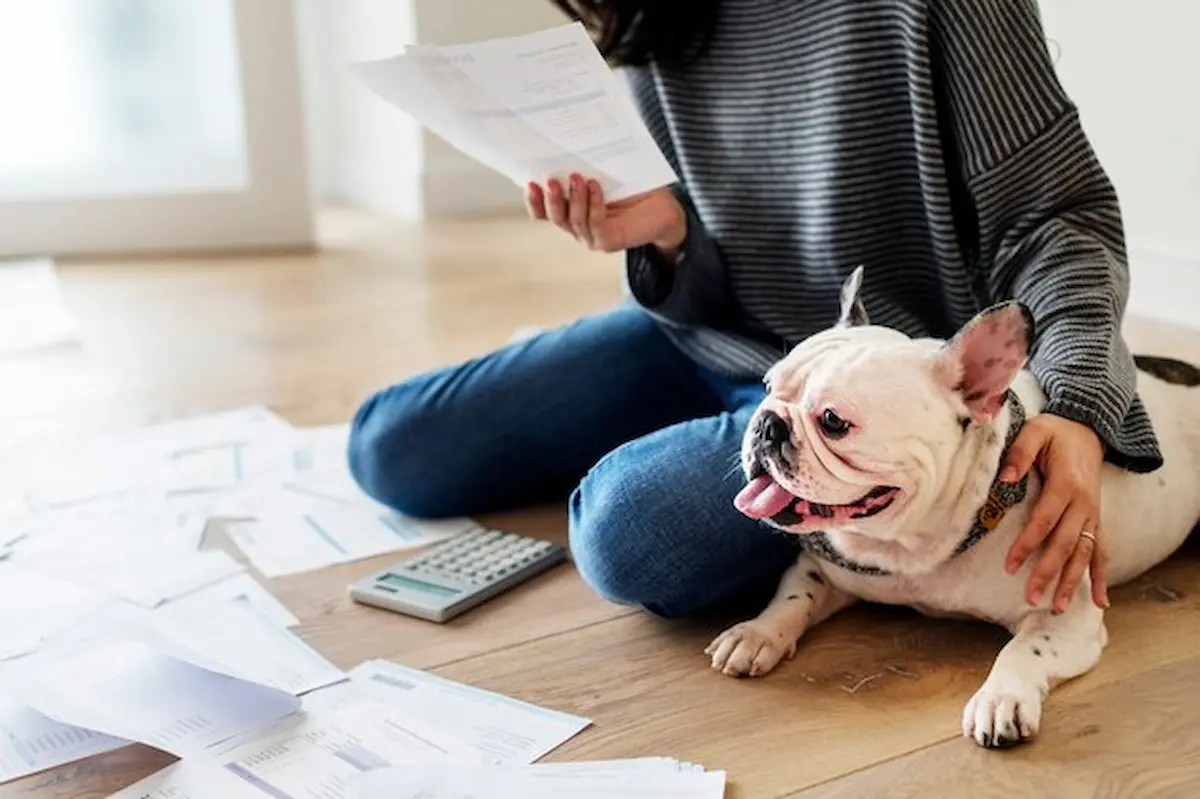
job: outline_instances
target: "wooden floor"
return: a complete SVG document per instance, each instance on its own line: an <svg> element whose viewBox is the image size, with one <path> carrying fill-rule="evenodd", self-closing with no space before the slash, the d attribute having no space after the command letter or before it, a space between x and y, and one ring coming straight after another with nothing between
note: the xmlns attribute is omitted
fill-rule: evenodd
<svg viewBox="0 0 1200 799"><path fill-rule="evenodd" d="M702 652L721 620L666 624L599 600L567 565L442 627L352 605L345 597L347 583L388 558L265 582L303 621L301 635L342 668L379 656L595 719L595 725L551 755L552 760L667 754L729 771L729 797L1156 797L1200 797L1200 546L1189 549L1140 582L1113 592L1110 645L1099 667L1051 696L1038 742L1010 752L983 752L959 736L960 709L984 677L1005 636L983 624L931 621L904 610L861 606L811 631L793 660L762 681L737 681L712 672ZM419 370L500 346L519 325L557 323L608 305L618 297L618 260L581 253L558 233L520 221L444 224L422 231L333 215L325 221L326 249L318 255L77 263L62 267L66 293L85 330L82 346L0 361L0 431L6 439L53 436L263 403L300 425L344 421L369 391ZM163 765L170 759L149 749L133 748L0 787L0 796L98 799ZM1132 322L1129 338L1142 349L1200 358L1200 337ZM543 508L486 521L517 531L566 540L562 508Z"/></svg>

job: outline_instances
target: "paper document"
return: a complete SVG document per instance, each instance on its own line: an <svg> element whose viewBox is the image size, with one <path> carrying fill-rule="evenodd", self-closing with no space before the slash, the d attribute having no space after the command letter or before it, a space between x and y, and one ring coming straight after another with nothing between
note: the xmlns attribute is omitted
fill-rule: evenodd
<svg viewBox="0 0 1200 799"><path fill-rule="evenodd" d="M432 766L377 769L359 776L356 786L358 799L548 799L566 797L594 799L722 799L725 792L725 773L635 768L626 771L613 764L606 764L604 768L557 770L548 766L467 768L460 766Z"/></svg>
<svg viewBox="0 0 1200 799"><path fill-rule="evenodd" d="M299 700L286 692L232 677L161 652L138 640L118 640L94 644L70 654L48 646L29 656L0 664L0 689L56 721L131 741L141 742L179 756L193 755L230 738L265 729L299 709Z"/></svg>
<svg viewBox="0 0 1200 799"><path fill-rule="evenodd" d="M114 797L180 799L240 799L244 796L260 799L351 799L356 778L367 771L392 766L416 766L441 762L472 766L480 765L478 752L435 728L409 717L347 683L312 694L305 698L303 711L250 740L220 746L190 769L173 764Z"/></svg>
<svg viewBox="0 0 1200 799"><path fill-rule="evenodd" d="M111 795L106 799L275 799L223 769L218 763L205 757L191 760L180 760Z"/></svg>
<svg viewBox="0 0 1200 799"><path fill-rule="evenodd" d="M11 781L24 776L127 746L129 741L61 723L46 716L10 697L0 695L0 783Z"/></svg>
<svg viewBox="0 0 1200 799"><path fill-rule="evenodd" d="M226 533L264 576L272 577L314 570L335 564L350 562L390 552L410 549L439 541L475 526L470 520L427 522L407 518L379 506L347 505L337 502L314 503L306 496L294 511L277 505L249 521L233 521L225 525Z"/></svg>
<svg viewBox="0 0 1200 799"><path fill-rule="evenodd" d="M0 660L32 652L46 640L109 603L111 599L103 594L61 578L22 566L10 560L0 561Z"/></svg>
<svg viewBox="0 0 1200 799"><path fill-rule="evenodd" d="M197 608L211 605L232 604L249 607L266 619L281 627L291 627L299 625L299 619L272 594L251 576L245 572L206 586L176 599L163 606L165 610L177 609L182 606Z"/></svg>
<svg viewBox="0 0 1200 799"><path fill-rule="evenodd" d="M152 618L158 637L152 641L166 650L165 640L169 639L177 645L169 649L169 653L216 671L298 695L343 681L348 676L293 633L248 604L236 603L192 603L162 606Z"/></svg>
<svg viewBox="0 0 1200 799"><path fill-rule="evenodd" d="M352 69L365 86L474 159L503 174L519 186L531 181L542 183L551 176L564 180L574 171L599 180L607 201L616 201L673 183L677 178L617 80L581 24L572 23L529 34L451 46L417 45L394 57L351 65Z"/></svg>
<svg viewBox="0 0 1200 799"><path fill-rule="evenodd" d="M352 799L356 778L369 771L394 765L413 766L441 762L471 765L480 762L473 751L432 728L391 714L383 704L357 701L336 708L330 713L314 715L220 755L218 759L226 770L274 799L306 799L311 796L326 799Z"/></svg>
<svg viewBox="0 0 1200 799"><path fill-rule="evenodd" d="M75 557L65 556L50 563L39 563L37 567L105 593L150 608L231 576L244 572L244 568L223 551L186 552L158 548L133 552L113 551L104 555L93 553L90 558L82 553Z"/></svg>
<svg viewBox="0 0 1200 799"><path fill-rule="evenodd" d="M350 671L351 679L397 709L433 724L477 750L488 763L532 763L576 735L592 723L589 719L549 709L381 660L370 660Z"/></svg>

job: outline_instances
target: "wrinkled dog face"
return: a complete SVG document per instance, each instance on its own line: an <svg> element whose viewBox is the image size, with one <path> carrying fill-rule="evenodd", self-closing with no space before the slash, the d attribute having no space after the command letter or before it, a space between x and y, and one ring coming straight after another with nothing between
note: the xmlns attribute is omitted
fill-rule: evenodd
<svg viewBox="0 0 1200 799"><path fill-rule="evenodd" d="M798 346L767 373L768 394L749 423L743 439L742 466L748 482L734 502L743 514L796 534L838 529L889 541L908 513L922 513L937 499L945 475L967 436L1000 413L1007 389L1026 361L1033 325L1027 310L1015 303L999 305L981 313L949 342L914 340L894 330L870 325L859 295L863 273L859 267L844 285L839 323Z"/></svg>

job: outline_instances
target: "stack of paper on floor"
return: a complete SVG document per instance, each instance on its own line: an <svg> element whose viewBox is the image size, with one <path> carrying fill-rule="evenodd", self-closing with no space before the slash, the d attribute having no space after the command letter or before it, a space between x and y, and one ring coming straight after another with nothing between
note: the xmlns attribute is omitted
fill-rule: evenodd
<svg viewBox="0 0 1200 799"><path fill-rule="evenodd" d="M361 799L561 799L566 796L593 799L723 799L727 775L721 771L708 772L703 767L666 758L643 758L628 760L544 764L522 767L502 767L447 765L377 769L364 774L358 779L349 795Z"/></svg>
<svg viewBox="0 0 1200 799"><path fill-rule="evenodd" d="M302 695L344 681L347 676L284 627L295 619L256 584L239 579L151 611L111 602L69 624L30 654L0 663L0 783L139 741L176 754L194 753L257 734L298 711Z"/></svg>
<svg viewBox="0 0 1200 799"><path fill-rule="evenodd" d="M587 727L591 720L544 708L384 661L373 660L350 670L348 681L305 695L301 712L259 735L210 752L204 757L182 760L113 795L114 799L265 799L300 799L313 796L350 798L357 794L356 783L362 775L393 766L408 769L441 764L460 769L477 767L506 768L528 765Z"/></svg>
<svg viewBox="0 0 1200 799"><path fill-rule="evenodd" d="M676 173L659 150L618 80L579 22L517 36L449 46L413 45L395 57L356 64L353 69L367 87L473 159L503 174L520 187L530 181L541 183L551 176L564 180L574 171L599 180L607 202L620 200L676 182Z"/></svg>
<svg viewBox="0 0 1200 799"><path fill-rule="evenodd" d="M181 760L112 795L110 799L413 799L554 799L577 797L593 799L722 799L726 780L724 772L708 772L700 765L659 757L567 763L534 763L591 724L591 720L542 707L381 660L371 660L351 670L346 681L305 695L302 711L255 737L212 749L205 756Z"/></svg>

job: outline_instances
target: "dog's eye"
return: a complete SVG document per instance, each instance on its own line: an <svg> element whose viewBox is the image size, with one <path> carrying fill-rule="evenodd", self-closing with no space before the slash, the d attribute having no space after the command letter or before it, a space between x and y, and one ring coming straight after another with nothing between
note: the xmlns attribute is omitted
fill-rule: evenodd
<svg viewBox="0 0 1200 799"><path fill-rule="evenodd" d="M851 423L841 418L831 409L826 409L821 415L819 419L820 426L825 435L834 439L839 439L845 436L852 427Z"/></svg>

